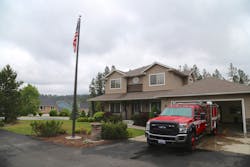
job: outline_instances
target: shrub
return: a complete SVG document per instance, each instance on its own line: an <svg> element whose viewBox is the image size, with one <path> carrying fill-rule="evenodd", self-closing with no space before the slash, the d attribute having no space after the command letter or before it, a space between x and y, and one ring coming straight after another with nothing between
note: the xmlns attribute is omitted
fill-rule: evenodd
<svg viewBox="0 0 250 167"><path fill-rule="evenodd" d="M92 117L88 117L88 122L94 122L95 120L96 119Z"/></svg>
<svg viewBox="0 0 250 167"><path fill-rule="evenodd" d="M121 122L117 123L109 123L111 122L102 124L102 130L101 135L103 139L127 139L128 137L127 126L126 124Z"/></svg>
<svg viewBox="0 0 250 167"><path fill-rule="evenodd" d="M88 122L88 117L79 117L78 119L77 117L77 122Z"/></svg>
<svg viewBox="0 0 250 167"><path fill-rule="evenodd" d="M37 112L34 112L32 113L34 117L35 116L37 115Z"/></svg>
<svg viewBox="0 0 250 167"><path fill-rule="evenodd" d="M49 113L50 116L57 116L58 115L56 110L51 110Z"/></svg>
<svg viewBox="0 0 250 167"><path fill-rule="evenodd" d="M104 120L104 112L96 112L93 117L94 117L95 121L99 121L97 122Z"/></svg>
<svg viewBox="0 0 250 167"><path fill-rule="evenodd" d="M2 120L0 120L0 127L3 127L4 125L4 121Z"/></svg>
<svg viewBox="0 0 250 167"><path fill-rule="evenodd" d="M63 122L59 121L51 120L53 121L45 121L47 122L39 121L35 121L30 124L31 128L32 128L32 132L34 132L37 136L48 137L55 136L59 134L62 134L66 132L62 127Z"/></svg>
<svg viewBox="0 0 250 167"><path fill-rule="evenodd" d="M148 121L149 117L149 113L143 112L144 113L137 114L132 116L132 120L134 121L134 125L142 126L146 126L146 122Z"/></svg>
<svg viewBox="0 0 250 167"><path fill-rule="evenodd" d="M62 110L59 114L59 116L70 116L70 111L67 109L62 109Z"/></svg>
<svg viewBox="0 0 250 167"><path fill-rule="evenodd" d="M38 113L40 117L41 116L44 114L41 112Z"/></svg>
<svg viewBox="0 0 250 167"><path fill-rule="evenodd" d="M79 113L79 117L86 117L86 114L84 110L83 110Z"/></svg>

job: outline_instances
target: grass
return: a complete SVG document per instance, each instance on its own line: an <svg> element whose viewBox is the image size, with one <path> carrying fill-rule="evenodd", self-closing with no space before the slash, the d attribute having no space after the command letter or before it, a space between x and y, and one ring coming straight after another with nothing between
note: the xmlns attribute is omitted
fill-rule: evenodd
<svg viewBox="0 0 250 167"><path fill-rule="evenodd" d="M129 138L131 138L139 136L144 135L145 131L144 133L144 130L135 129L131 128L129 128L127 129L129 134Z"/></svg>
<svg viewBox="0 0 250 167"><path fill-rule="evenodd" d="M2 129L19 134L28 135L32 135L32 132L30 124L33 120L21 120L14 124L8 124L3 127L0 128L1 129ZM66 130L66 133L71 134L72 132L72 121L70 120L62 120L63 123L62 128ZM89 123L87 122L76 122L76 130L83 128L87 130L90 130L91 127ZM42 121L47 121L45 120L39 120Z"/></svg>
<svg viewBox="0 0 250 167"><path fill-rule="evenodd" d="M33 120L19 120L17 123L13 124L8 124L3 127L0 127L0 129L6 130L12 132L19 134L28 135L32 135L32 132L30 124ZM71 134L72 132L72 121L70 120L62 120L63 124L62 126L64 130L65 129L67 134ZM129 138L134 137L142 135L144 135L144 132L145 131L136 129L128 128ZM86 122L76 122L76 131L82 128L86 129L88 132L91 128L91 127L90 123ZM45 120L40 120L43 121L47 121Z"/></svg>

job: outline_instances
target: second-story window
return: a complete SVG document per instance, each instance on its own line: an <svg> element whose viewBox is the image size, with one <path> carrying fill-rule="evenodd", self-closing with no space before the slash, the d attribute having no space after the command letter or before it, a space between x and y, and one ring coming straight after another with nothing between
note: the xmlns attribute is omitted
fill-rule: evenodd
<svg viewBox="0 0 250 167"><path fill-rule="evenodd" d="M150 74L149 77L149 84L150 86L165 85L165 73L158 73L156 74Z"/></svg>
<svg viewBox="0 0 250 167"><path fill-rule="evenodd" d="M111 79L110 82L110 88L113 89L117 89L121 88L121 78L117 78L119 79Z"/></svg>

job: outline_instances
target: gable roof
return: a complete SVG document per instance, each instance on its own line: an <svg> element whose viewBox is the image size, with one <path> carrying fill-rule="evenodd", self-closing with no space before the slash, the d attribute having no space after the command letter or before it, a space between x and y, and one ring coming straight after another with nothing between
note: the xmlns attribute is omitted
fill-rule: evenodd
<svg viewBox="0 0 250 167"><path fill-rule="evenodd" d="M103 77L106 78L115 72L119 73L125 76L127 74L122 71L116 69L114 70L113 70L105 76Z"/></svg>
<svg viewBox="0 0 250 167"><path fill-rule="evenodd" d="M128 77L143 75L145 70L146 69L151 65L146 65L148 66L142 66L144 67L137 68L133 70L128 70L130 71L126 72L126 76Z"/></svg>
<svg viewBox="0 0 250 167"><path fill-rule="evenodd" d="M241 84L236 83L211 77L209 78L208 78L200 80L188 85L186 85L178 89L171 90L167 92L164 94L159 95L158 97L179 97L194 96L211 95L215 95L234 94L239 94L250 93L250 86L248 86Z"/></svg>
<svg viewBox="0 0 250 167"><path fill-rule="evenodd" d="M112 71L103 78L106 78L115 72L117 72L121 74L125 77L133 77L138 76L145 75L146 71L153 67L153 66L158 65L168 69L169 71L173 72L178 75L184 76L185 77L189 76L192 72L190 70L187 74L185 71L185 73L180 71L176 69L165 65L157 62L156 62L152 63L152 64L141 67L125 72L118 70L114 70Z"/></svg>

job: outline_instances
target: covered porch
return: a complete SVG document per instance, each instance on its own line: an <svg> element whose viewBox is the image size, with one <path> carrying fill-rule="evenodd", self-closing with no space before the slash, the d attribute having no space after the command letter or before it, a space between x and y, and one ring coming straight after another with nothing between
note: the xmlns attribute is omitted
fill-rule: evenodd
<svg viewBox="0 0 250 167"><path fill-rule="evenodd" d="M162 107L161 100L160 98L154 98L161 92L155 91L151 92L137 92L122 94L107 94L90 99L89 100L92 104L92 109L91 109L93 113L97 111L94 107L94 103L97 102L101 103L102 109L105 112L110 112L116 115L120 115L123 119L131 119L133 115L136 115L142 113L147 113L151 112L153 108L157 109L160 113Z"/></svg>

